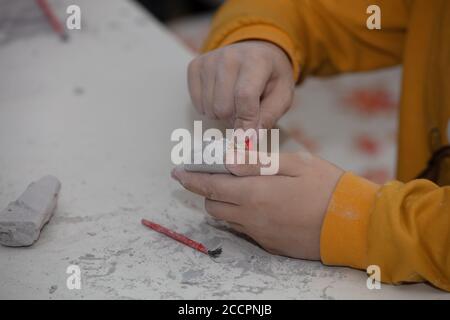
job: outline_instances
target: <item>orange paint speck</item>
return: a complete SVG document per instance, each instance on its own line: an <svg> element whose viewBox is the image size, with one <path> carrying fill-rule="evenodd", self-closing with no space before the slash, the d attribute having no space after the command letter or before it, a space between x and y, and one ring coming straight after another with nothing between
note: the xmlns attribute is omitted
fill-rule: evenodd
<svg viewBox="0 0 450 320"><path fill-rule="evenodd" d="M354 90L344 99L344 103L353 109L367 115L372 115L380 113L387 112L391 111L396 108L397 104L393 98L390 92L384 89L368 89L362 88Z"/></svg>

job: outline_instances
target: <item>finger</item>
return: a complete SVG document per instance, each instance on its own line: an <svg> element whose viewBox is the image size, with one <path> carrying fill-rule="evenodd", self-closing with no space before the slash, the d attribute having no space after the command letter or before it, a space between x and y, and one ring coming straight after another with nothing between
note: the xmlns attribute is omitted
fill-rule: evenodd
<svg viewBox="0 0 450 320"><path fill-rule="evenodd" d="M205 198L205 208L206 212L215 218L231 223L232 223L236 226L242 225L239 223L241 214L240 210L240 206L224 202L216 201Z"/></svg>
<svg viewBox="0 0 450 320"><path fill-rule="evenodd" d="M240 224L231 222L228 222L228 225L234 230L238 232L243 234L247 234L247 232L244 226Z"/></svg>
<svg viewBox="0 0 450 320"><path fill-rule="evenodd" d="M277 80L271 90L264 95L260 105L260 109L259 128L263 128L268 129L273 128L276 123L288 110L291 107L293 98L293 88L291 82L284 80Z"/></svg>
<svg viewBox="0 0 450 320"><path fill-rule="evenodd" d="M293 177L300 176L306 165L310 162L313 157L314 156L304 150L296 153L273 153L269 154L261 152L249 151L250 152L246 152L246 164L238 164L235 162L230 164L226 163L226 168L234 175L241 177L248 176L254 176L267 175L268 172L274 172L270 175L288 176ZM256 163L250 163L249 160L252 152L254 152L253 159L257 158Z"/></svg>
<svg viewBox="0 0 450 320"><path fill-rule="evenodd" d="M177 180L188 190L212 200L221 201L236 204L242 204L245 200L245 194L249 187L244 179L240 179L228 174L214 174L204 173L188 172L181 168L177 167L172 172L172 176Z"/></svg>
<svg viewBox="0 0 450 320"><path fill-rule="evenodd" d="M234 88L235 118L235 129L241 128L245 130L253 128L256 129L259 121L259 112L261 96L270 77L271 73L271 67L267 66L266 62L251 61L242 65Z"/></svg>
<svg viewBox="0 0 450 320"><path fill-rule="evenodd" d="M201 68L200 75L201 80L202 94L201 99L202 107L207 117L211 119L215 119L216 117L213 112L213 100L214 96L215 76L215 59L211 56L205 56L203 60L203 64Z"/></svg>
<svg viewBox="0 0 450 320"><path fill-rule="evenodd" d="M195 107L200 114L204 114L201 102L201 86L200 73L198 57L190 62L188 69L188 86L191 99Z"/></svg>
<svg viewBox="0 0 450 320"><path fill-rule="evenodd" d="M234 94L233 92L239 71L239 66L235 63L234 64L232 59L224 57L217 67L218 68L216 73L214 89L213 106L213 111L215 115L218 119L232 119L234 110Z"/></svg>

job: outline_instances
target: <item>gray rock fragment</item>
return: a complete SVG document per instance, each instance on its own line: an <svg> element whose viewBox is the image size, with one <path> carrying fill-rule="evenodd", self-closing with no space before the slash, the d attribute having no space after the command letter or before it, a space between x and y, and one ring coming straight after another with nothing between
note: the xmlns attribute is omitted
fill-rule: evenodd
<svg viewBox="0 0 450 320"><path fill-rule="evenodd" d="M197 150L193 149L191 151L191 163L187 164L184 164L184 170L189 171L195 172L218 173L226 174L230 173L226 168L225 164L225 160L227 149L230 144L227 139L220 139L222 140L204 141L202 143L202 149ZM207 147L208 154L212 153L216 150L220 150L221 154L220 155L222 159L221 163L208 164L204 161L203 156L203 152ZM202 163L195 164L195 160L197 154L199 159L202 159Z"/></svg>
<svg viewBox="0 0 450 320"><path fill-rule="evenodd" d="M15 201L10 203L7 208L0 213L0 244L7 246L31 246L38 238L42 228L50 219L57 205L57 199L61 186L59 180L55 177L47 175L35 182L31 183L20 197Z"/></svg>

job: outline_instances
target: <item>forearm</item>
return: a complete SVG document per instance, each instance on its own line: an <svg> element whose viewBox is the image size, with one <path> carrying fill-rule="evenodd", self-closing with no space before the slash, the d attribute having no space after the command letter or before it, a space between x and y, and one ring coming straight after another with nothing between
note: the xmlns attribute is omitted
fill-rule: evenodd
<svg viewBox="0 0 450 320"><path fill-rule="evenodd" d="M383 30L368 30L366 26L366 9L368 5L366 1L345 0L341 1L319 0L310 1L306 0L281 0L277 1L265 0L231 0L226 2L215 16L210 34L203 49L208 51L228 44L250 39L258 39L273 42L283 49L289 56L293 64L296 78L310 74L325 75L341 72L368 70L401 63L404 39L408 16L407 6L403 0L376 1L383 9Z"/></svg>
<svg viewBox="0 0 450 320"><path fill-rule="evenodd" d="M321 243L321 256L324 263L334 265L344 265L362 269L366 269L368 265L379 265L382 281L389 283L418 282L427 281L442 289L450 291L450 245L448 241L450 234L450 187L441 188L426 180L416 180L405 184L395 181L379 186L371 183L364 179L347 173L341 179L334 193L322 228Z"/></svg>

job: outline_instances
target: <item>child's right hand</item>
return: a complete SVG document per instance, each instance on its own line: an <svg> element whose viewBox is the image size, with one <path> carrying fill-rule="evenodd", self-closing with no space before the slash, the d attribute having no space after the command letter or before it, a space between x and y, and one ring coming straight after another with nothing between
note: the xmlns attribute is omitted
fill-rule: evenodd
<svg viewBox="0 0 450 320"><path fill-rule="evenodd" d="M194 59L190 64L188 70L188 83L192 101L199 112L211 118L229 120L235 128L249 129L272 128L276 122L291 106L295 84L291 62L283 50L274 44L264 41L244 41L209 52Z"/></svg>

